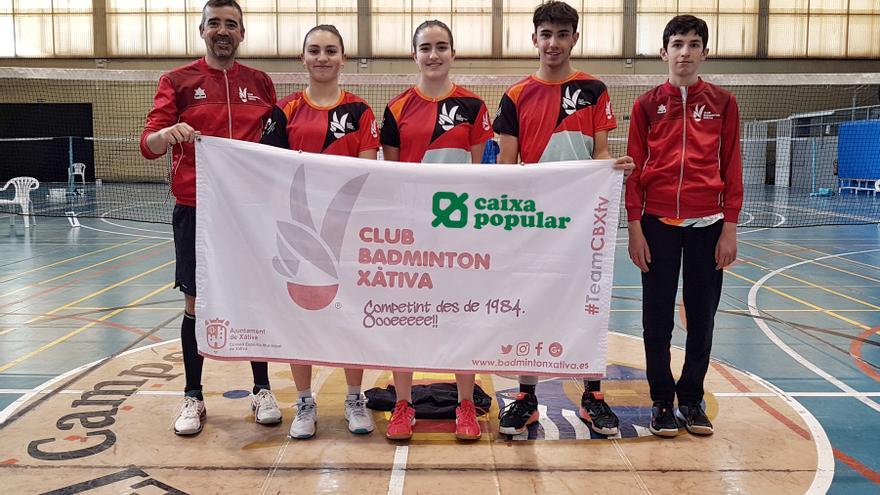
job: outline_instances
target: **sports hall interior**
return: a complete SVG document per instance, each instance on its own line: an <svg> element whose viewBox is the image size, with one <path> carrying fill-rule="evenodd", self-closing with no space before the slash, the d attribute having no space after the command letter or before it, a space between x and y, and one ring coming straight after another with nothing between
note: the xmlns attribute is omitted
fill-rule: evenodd
<svg viewBox="0 0 880 495"><path fill-rule="evenodd" d="M880 122L880 0L570 0L581 17L571 65L606 82L619 127L608 136L613 156L625 155L629 112L637 96L667 79L667 64L659 58L664 24L676 14L693 14L709 26L708 59L699 69L703 78L733 92L739 101L747 195L738 227L738 259L726 269L704 402L717 431L710 437L657 438L646 430L651 415L642 339L640 274L627 255L627 228L622 220L617 236L605 395L622 420L620 434L609 438L592 432L575 415L583 385L578 379L541 378L542 418L523 437L499 434L498 413L517 389L516 376L477 374L477 383L494 401L481 420L482 439L469 443L455 440L450 420L420 420L409 443L384 438L388 412L373 412L377 431L359 438L348 433L341 413L346 383L341 369L316 366L312 385L322 409L316 437L302 442L286 436L297 395L288 366L270 362L270 377L284 416L281 427L255 425L249 406L249 364L206 360L204 384L210 415L204 431L192 437L175 436L170 426L184 388L179 343L183 296L173 286L175 254L170 219L167 159L145 161L137 144L161 74L205 55L199 32L202 0L0 0L0 187L16 176L44 174L27 217L12 203L12 186L0 192L0 369L0 493L629 493L880 494L880 489L880 345L880 143L858 156L877 175L845 177L841 130L854 123ZM280 97L302 89L309 81L300 58L304 34L316 24L335 24L344 39L347 58L340 79L342 87L364 97L378 117L390 99L414 84L418 70L411 56L412 30L425 19L439 19L451 26L456 54L451 77L483 98L492 115L506 88L538 68L531 16L538 0L242 0L246 33L236 60L269 73ZM89 451L103 439L80 425L62 427L62 421L95 386L147 368L161 371L104 418L115 446ZM32 117L19 126L16 112L33 105L76 112L67 131L64 116L46 133ZM99 199L76 217L50 193L69 194L80 180L85 196ZM673 370L681 369L687 317L680 311L673 339ZM389 370L366 370L363 388L384 387L392 381ZM452 374L416 373L415 383L451 382ZM41 456L43 450L87 452L78 456ZM72 176L74 162L85 162L84 177Z"/></svg>

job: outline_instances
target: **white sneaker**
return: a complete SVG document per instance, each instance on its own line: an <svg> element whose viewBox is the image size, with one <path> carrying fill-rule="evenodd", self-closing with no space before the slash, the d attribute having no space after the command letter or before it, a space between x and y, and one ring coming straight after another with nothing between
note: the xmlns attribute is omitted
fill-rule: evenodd
<svg viewBox="0 0 880 495"><path fill-rule="evenodd" d="M344 413L345 417L348 421L348 428L350 432L357 434L367 434L373 431L374 427L372 416L366 407L366 399L362 394L356 395L348 395L344 403L345 408Z"/></svg>
<svg viewBox="0 0 880 495"><path fill-rule="evenodd" d="M290 437L296 439L308 439L315 435L317 414L317 407L314 398L303 398L296 403L297 411L289 432Z"/></svg>
<svg viewBox="0 0 880 495"><path fill-rule="evenodd" d="M206 409L203 401L189 396L185 396L174 424L174 432L179 435L193 435L202 431L202 425L206 417Z"/></svg>
<svg viewBox="0 0 880 495"><path fill-rule="evenodd" d="M255 420L257 423L266 425L271 424L276 424L282 421L282 414L279 408L276 400L272 392L267 389L261 389L257 394L252 396L252 409L254 413Z"/></svg>

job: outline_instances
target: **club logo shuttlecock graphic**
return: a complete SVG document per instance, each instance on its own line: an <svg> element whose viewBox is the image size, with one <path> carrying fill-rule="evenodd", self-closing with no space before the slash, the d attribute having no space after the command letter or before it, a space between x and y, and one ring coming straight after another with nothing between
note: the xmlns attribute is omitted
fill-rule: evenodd
<svg viewBox="0 0 880 495"><path fill-rule="evenodd" d="M307 310L319 310L328 306L336 296L339 286L338 265L347 225L355 203L369 174L363 174L350 179L335 194L330 202L324 215L320 230L315 227L306 189L305 166L300 166L295 173L290 189L290 221L277 221L276 243L278 255L271 260L274 270L287 279L287 291L292 300L300 307Z"/></svg>

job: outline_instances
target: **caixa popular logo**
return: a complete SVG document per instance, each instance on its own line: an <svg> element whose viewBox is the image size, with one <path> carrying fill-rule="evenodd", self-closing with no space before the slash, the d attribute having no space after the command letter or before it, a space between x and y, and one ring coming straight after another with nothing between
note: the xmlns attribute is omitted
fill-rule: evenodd
<svg viewBox="0 0 880 495"><path fill-rule="evenodd" d="M333 196L324 213L320 229L315 226L306 188L305 166L300 166L295 173L290 189L290 221L278 220L276 236L277 256L273 257L272 264L275 271L286 279L286 288L291 299L300 307L307 310L319 310L328 306L336 296L340 283L337 268L348 221L355 203L369 174L362 174L347 181Z"/></svg>
<svg viewBox="0 0 880 495"><path fill-rule="evenodd" d="M500 227L507 231L525 228L552 229L565 229L572 220L571 216L557 216L538 210L537 201L533 199L521 199L510 197L506 194L502 194L498 197L480 197L472 198L468 192L460 193L445 191L434 192L432 200L432 211L435 217L430 226L436 228L441 227L456 229L467 227L469 223L469 202L474 209L473 218L473 229Z"/></svg>
<svg viewBox="0 0 880 495"><path fill-rule="evenodd" d="M206 339L209 347L213 349L221 349L226 346L229 325L229 321L218 318L217 319L207 320L205 321L206 327Z"/></svg>

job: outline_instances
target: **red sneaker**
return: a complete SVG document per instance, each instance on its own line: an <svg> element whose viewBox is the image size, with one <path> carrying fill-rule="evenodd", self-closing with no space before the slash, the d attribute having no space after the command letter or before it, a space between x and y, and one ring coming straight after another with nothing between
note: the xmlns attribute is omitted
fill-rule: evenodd
<svg viewBox="0 0 880 495"><path fill-rule="evenodd" d="M386 432L386 437L393 440L407 440L411 438L413 434L413 427L416 423L415 414L415 410L406 400L400 400L396 402Z"/></svg>
<svg viewBox="0 0 880 495"><path fill-rule="evenodd" d="M481 430L477 420L475 405L471 400L463 400L458 408L456 408L456 426L455 437L461 440L478 440L481 436Z"/></svg>

